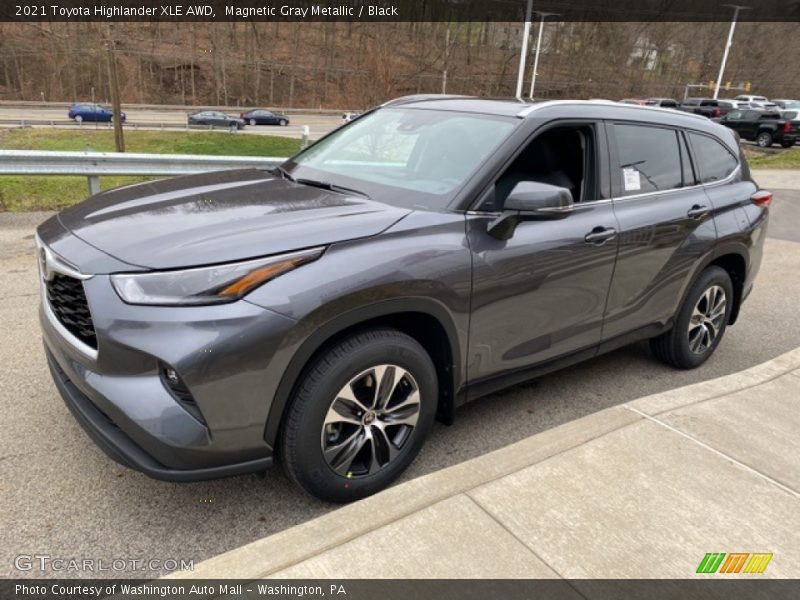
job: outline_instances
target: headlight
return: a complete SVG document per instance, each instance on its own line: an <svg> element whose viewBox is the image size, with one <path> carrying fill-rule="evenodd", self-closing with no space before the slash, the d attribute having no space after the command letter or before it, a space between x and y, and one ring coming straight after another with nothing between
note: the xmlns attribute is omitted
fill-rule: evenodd
<svg viewBox="0 0 800 600"><path fill-rule="evenodd" d="M317 259L325 248L315 248L306 250L243 262L174 271L122 274L111 275L112 285L122 300L130 304L161 305L201 305L225 303L235 301L262 284L303 264Z"/></svg>

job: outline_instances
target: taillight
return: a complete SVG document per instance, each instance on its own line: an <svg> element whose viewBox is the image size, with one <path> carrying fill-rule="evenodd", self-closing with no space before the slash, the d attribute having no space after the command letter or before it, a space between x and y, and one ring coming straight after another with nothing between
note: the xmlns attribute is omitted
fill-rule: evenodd
<svg viewBox="0 0 800 600"><path fill-rule="evenodd" d="M784 123L783 130L785 133L789 133L790 132L792 128L792 124L789 120Z"/></svg>
<svg viewBox="0 0 800 600"><path fill-rule="evenodd" d="M721 111L719 108L715 108L714 111L714 117L720 117L721 113Z"/></svg>
<svg viewBox="0 0 800 600"><path fill-rule="evenodd" d="M764 208L768 208L770 205L773 197L772 192L765 190L760 190L751 196L751 201L755 204Z"/></svg>

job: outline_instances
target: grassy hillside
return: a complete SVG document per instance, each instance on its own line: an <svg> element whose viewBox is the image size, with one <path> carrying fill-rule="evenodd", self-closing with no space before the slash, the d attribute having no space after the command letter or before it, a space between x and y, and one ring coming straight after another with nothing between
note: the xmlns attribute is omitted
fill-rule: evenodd
<svg viewBox="0 0 800 600"><path fill-rule="evenodd" d="M188 132L126 131L126 151L134 153L221 155L250 156L272 156L285 157L299 151L300 141L281 137L239 134L233 135L226 132ZM86 179L81 177L7 177L0 177L0 210L13 211L53 210L60 209L85 199L88 194ZM67 151L81 151L89 149L96 151L114 151L113 131L88 131L37 129L0 129L0 149ZM145 180L141 177L104 177L100 179L102 189Z"/></svg>

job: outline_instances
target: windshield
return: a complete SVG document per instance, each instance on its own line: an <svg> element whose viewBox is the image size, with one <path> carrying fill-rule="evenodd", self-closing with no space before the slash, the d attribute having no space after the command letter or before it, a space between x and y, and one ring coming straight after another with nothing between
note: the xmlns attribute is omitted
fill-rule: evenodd
<svg viewBox="0 0 800 600"><path fill-rule="evenodd" d="M388 108L379 110L353 121L290 160L285 166L294 178L315 180L359 190L376 200L408 208L443 209L469 177L509 134L518 123L517 119L490 115L406 108Z"/></svg>

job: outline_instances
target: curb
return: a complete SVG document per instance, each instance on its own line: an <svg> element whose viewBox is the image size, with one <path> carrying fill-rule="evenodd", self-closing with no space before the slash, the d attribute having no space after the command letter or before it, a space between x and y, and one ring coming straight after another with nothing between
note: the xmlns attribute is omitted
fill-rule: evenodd
<svg viewBox="0 0 800 600"><path fill-rule="evenodd" d="M177 572L167 575L165 579L207 579L224 578L253 580L264 578L453 496L493 481L660 413L727 395L766 383L800 367L800 347L769 361L734 374L645 397L589 415L538 434L482 456L406 482L307 522L201 562L190 572Z"/></svg>

